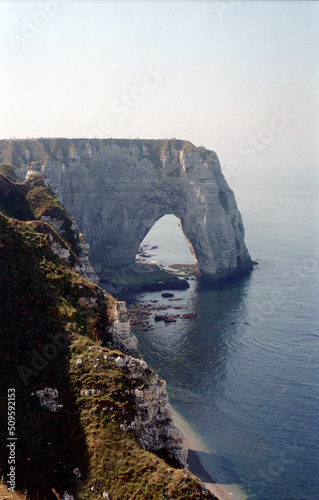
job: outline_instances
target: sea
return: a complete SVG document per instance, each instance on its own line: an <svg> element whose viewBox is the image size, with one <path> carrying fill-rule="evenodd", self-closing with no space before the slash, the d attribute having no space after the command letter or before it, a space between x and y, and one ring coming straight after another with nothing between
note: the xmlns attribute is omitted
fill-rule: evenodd
<svg viewBox="0 0 319 500"><path fill-rule="evenodd" d="M251 168L228 180L242 215L246 233L245 240L252 259L258 262L250 276L217 288L203 283L196 277L189 279L189 290L173 292L176 303L163 298L160 292L134 293L130 298L140 304L151 303L182 306L181 312L198 312L198 318L184 319L168 324L151 320L153 330L146 331L134 330L139 342L139 349L145 360L166 382L171 405L186 422L203 445L198 453L202 465L212 477L223 484L237 486L231 497L252 500L319 500L319 229L319 165L264 166ZM155 224L143 242L150 250L150 260L166 267L172 264L192 264L193 260L176 217L169 213Z"/></svg>

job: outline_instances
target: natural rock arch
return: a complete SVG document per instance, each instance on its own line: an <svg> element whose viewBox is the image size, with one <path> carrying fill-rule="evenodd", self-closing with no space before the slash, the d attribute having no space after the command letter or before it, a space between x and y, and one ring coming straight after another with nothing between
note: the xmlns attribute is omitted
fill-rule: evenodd
<svg viewBox="0 0 319 500"><path fill-rule="evenodd" d="M167 264L179 263L182 264L189 265L197 263L195 252L190 242L186 237L182 229L180 218L176 217L175 214L169 213L171 214L166 214L158 219L145 236L140 245L136 257L136 262L146 262L149 258L158 256ZM164 234L164 228L169 231L169 234ZM168 256L164 255L166 251L168 251ZM148 256L144 255L151 253L152 255ZM152 250L156 250L154 255ZM158 248L160 252L158 255ZM174 257L170 254L173 253Z"/></svg>
<svg viewBox="0 0 319 500"><path fill-rule="evenodd" d="M153 225L164 215L173 214L180 219L183 232L193 248L200 272L204 278L214 282L224 280L236 275L248 272L253 267L244 240L244 229L241 216L237 208L233 192L226 183L216 154L203 148L197 148L187 141L171 140L154 141L150 140L72 139L43 139L31 141L0 141L1 161L14 162L22 175L42 172L59 198L72 215L91 245L91 260L97 273L102 277L109 275L111 271L134 265L138 247Z"/></svg>

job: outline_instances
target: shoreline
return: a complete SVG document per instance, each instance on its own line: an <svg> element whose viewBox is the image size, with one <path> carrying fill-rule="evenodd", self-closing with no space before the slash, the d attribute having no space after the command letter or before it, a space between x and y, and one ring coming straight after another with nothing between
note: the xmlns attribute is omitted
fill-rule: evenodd
<svg viewBox="0 0 319 500"><path fill-rule="evenodd" d="M199 454L200 452L209 453L209 451L201 441L186 420L173 408L173 419L176 425L184 434L184 445L188 450L187 464L190 472L199 478L204 483L208 490L212 492L219 500L245 500L247 497L240 489L238 485L234 484L225 484L217 478L212 478L211 474L206 470L201 461Z"/></svg>

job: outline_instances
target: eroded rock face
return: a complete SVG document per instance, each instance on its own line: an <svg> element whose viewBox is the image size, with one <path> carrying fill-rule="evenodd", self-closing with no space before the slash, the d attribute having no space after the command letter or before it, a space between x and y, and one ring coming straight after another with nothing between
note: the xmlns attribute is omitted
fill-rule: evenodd
<svg viewBox="0 0 319 500"><path fill-rule="evenodd" d="M52 235L50 235L52 251L58 255L61 259L70 264L73 270L77 272L90 281L97 284L99 283L99 278L95 272L90 262L89 257L90 247L84 235L80 233L76 224L73 224L71 228L75 245L74 250L80 262L71 264L70 259L71 251L60 242L54 239ZM64 237L63 220L56 217L42 216L40 220L50 225L56 232L59 236Z"/></svg>
<svg viewBox="0 0 319 500"><path fill-rule="evenodd" d="M118 349L125 353L136 357L140 357L137 347L138 341L135 335L131 332L130 323L126 306L126 303L123 301L116 301L114 306L115 308L114 313L114 319L113 323L110 328L110 332L113 342L114 348Z"/></svg>
<svg viewBox="0 0 319 500"><path fill-rule="evenodd" d="M86 235L91 248L91 260L94 268L101 278L108 276L112 270L133 266L139 245L156 221L166 214L173 214L180 219L182 229L203 277L211 281L219 281L252 270L252 263L244 241L244 227L233 193L226 183L216 154L203 148L197 148L188 142L175 140L168 141L134 140L41 139L32 141L0 141L0 160L15 164L21 177L35 173L42 173L62 203L73 216L81 231Z"/></svg>
<svg viewBox="0 0 319 500"><path fill-rule="evenodd" d="M115 360L116 365L127 373L127 377L138 382L139 388L134 389L135 409L135 416L133 420L121 425L122 430L131 432L136 435L142 447L147 450L162 453L166 456L166 459L171 460L180 466L185 467L187 459L187 450L183 444L183 432L174 424L172 409L169 402L166 390L166 382L160 379L156 373L149 369L145 361L127 356L119 356Z"/></svg>

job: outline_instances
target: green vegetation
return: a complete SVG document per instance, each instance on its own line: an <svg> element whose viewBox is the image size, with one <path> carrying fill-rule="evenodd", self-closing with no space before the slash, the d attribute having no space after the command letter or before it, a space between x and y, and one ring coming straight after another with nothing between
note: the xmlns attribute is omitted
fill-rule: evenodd
<svg viewBox="0 0 319 500"><path fill-rule="evenodd" d="M21 182L16 174L13 166L9 164L4 163L0 165L0 175L2 175L11 181L17 183Z"/></svg>
<svg viewBox="0 0 319 500"><path fill-rule="evenodd" d="M47 187L45 187L42 176L34 175L23 185L26 187L26 199L34 215L35 219L40 219L41 216L45 215L49 215L52 217L61 218L69 218L71 221L69 214L55 197L51 189Z"/></svg>
<svg viewBox="0 0 319 500"><path fill-rule="evenodd" d="M173 138L169 139L119 139L115 138L101 139L85 139L49 138L40 138L30 140L0 140L0 162L11 163L19 167L34 162L40 166L47 163L50 159L54 161L61 161L61 156L67 165L70 161L69 154L72 149L80 151L84 149L89 145L94 149L98 150L109 145L115 145L119 147L136 148L139 150L140 157L144 156L149 158L154 164L160 166L159 159L164 150L171 151L175 149L187 152L199 152L204 160L208 158L214 161L214 153L201 146L197 147L188 141ZM144 146L148 153L144 152Z"/></svg>
<svg viewBox="0 0 319 500"><path fill-rule="evenodd" d="M32 175L25 183L18 184L11 180L14 175L14 168L10 165L1 166L4 168L0 169L0 211L5 215L9 217L24 221L38 220L45 216L61 220L62 224L61 228L64 238L76 253L76 243L74 239L75 236L72 227L74 223L69 214L57 199L50 187L45 186L43 177L40 175Z"/></svg>
<svg viewBox="0 0 319 500"><path fill-rule="evenodd" d="M0 216L0 312L2 325L0 343L2 358L0 368L1 410L1 428L6 429L6 394L8 387L15 387L17 401L16 418L19 435L19 453L16 467L19 472L20 489L24 488L35 495L36 489L42 493L41 498L50 498L49 485L56 485L57 490L70 481L69 464L78 461L79 449L76 445L83 447L81 462L83 470L87 461L85 439L71 387L68 360L73 335L84 335L92 341L107 342L106 326L112 315L113 299L69 269L51 250L47 236L38 232L30 223L20 222ZM39 411L39 405L30 395L34 389L40 389L46 386L57 387L67 400L67 414L53 414ZM89 309L78 302L81 297L97 299L96 309ZM1 469L6 470L6 453L2 453ZM2 433L1 446L4 451L6 435ZM73 447L68 445L68 439L74 440Z"/></svg>
<svg viewBox="0 0 319 500"><path fill-rule="evenodd" d="M44 182L42 176L33 176L30 180L20 184L14 178L14 168L10 165L1 164L0 169L0 199L2 211L5 215L22 220L33 220L38 219L43 215L54 210L61 216L68 216L66 211L54 196L51 190L44 186Z"/></svg>
<svg viewBox="0 0 319 500"><path fill-rule="evenodd" d="M0 174L0 208L1 212L9 217L16 218L22 220L30 220L34 219L34 215L30 206L26 199L25 192L24 194L25 188L20 185L14 184Z"/></svg>
<svg viewBox="0 0 319 500"><path fill-rule="evenodd" d="M199 493L201 489L196 478L184 470L169 467L164 461L153 454L142 449L131 435L123 432L118 424L131 418L134 411L134 405L130 397L136 386L136 381L127 379L122 370L114 367L114 359L119 354L115 351L108 351L102 348L89 348L86 339L79 339L73 346L72 351L83 359L89 359L86 365L79 369L75 366L74 360L76 356L72 357L70 374L76 389L83 388L97 388L100 392L90 397L82 396L79 401L81 405L81 420L86 431L89 460L88 479L81 493L81 498L87 494L91 498L101 498L103 490L109 492L111 498L124 499L200 498ZM92 373L92 364L99 358L99 370Z"/></svg>
<svg viewBox="0 0 319 500"><path fill-rule="evenodd" d="M49 239L55 231L47 224L27 218L53 212L61 214L62 208L38 177L18 185L0 176L0 203L6 213L15 215L15 220L0 213L0 313L1 321L0 344L1 359L0 368L0 426L4 431L7 427L7 396L9 388L14 388L16 397L16 488L22 492L27 491L29 499L56 499L66 491L78 499L101 499L104 492L108 492L112 500L143 499L147 500L213 498L195 477L183 469L176 469L155 455L142 449L132 434L121 431L121 424L133 418L135 409L133 396L138 381L128 378L125 371L117 367L115 360L120 353L111 349L111 338L107 330L114 317L115 300L99 287L84 279L52 252ZM52 411L42 406L36 393L47 387L58 390L59 411ZM0 436L0 475L8 476L7 433L3 431ZM19 498L8 493L7 498ZM79 468L81 477L74 473ZM19 213L24 220L17 220Z"/></svg>

